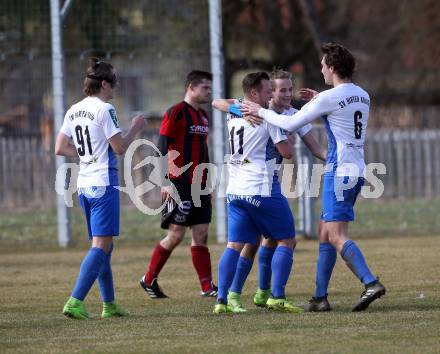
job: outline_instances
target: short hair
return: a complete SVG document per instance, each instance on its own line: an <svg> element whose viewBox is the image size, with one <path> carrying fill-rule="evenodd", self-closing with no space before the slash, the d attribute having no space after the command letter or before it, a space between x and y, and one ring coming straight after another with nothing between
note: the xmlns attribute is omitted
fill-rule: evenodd
<svg viewBox="0 0 440 354"><path fill-rule="evenodd" d="M292 80L293 79L292 74L291 72L286 71L279 68L274 68L271 73L270 76L270 78L272 81L278 79L288 79Z"/></svg>
<svg viewBox="0 0 440 354"><path fill-rule="evenodd" d="M322 51L325 57L325 62L329 67L333 67L335 71L340 78L351 78L353 74L356 64L354 56L350 53L348 49L343 46L339 44L333 43L327 43L322 46Z"/></svg>
<svg viewBox="0 0 440 354"><path fill-rule="evenodd" d="M113 87L116 85L117 81L116 75L113 67L109 62L102 61L95 57L91 57L90 60L90 65L87 70L86 75L84 82L84 86L83 90L85 94L89 96L92 95L97 94L100 92L102 85L102 81L106 81Z"/></svg>
<svg viewBox="0 0 440 354"><path fill-rule="evenodd" d="M213 77L211 73L209 72L198 70L193 70L187 74L185 85L185 89L186 89L191 85L197 86L199 84L205 79L209 81L213 81Z"/></svg>
<svg viewBox="0 0 440 354"><path fill-rule="evenodd" d="M245 76L242 82L242 88L244 93L246 94L250 93L251 89L259 89L262 81L265 80L270 80L270 79L269 75L265 72L253 72L255 73L250 73Z"/></svg>

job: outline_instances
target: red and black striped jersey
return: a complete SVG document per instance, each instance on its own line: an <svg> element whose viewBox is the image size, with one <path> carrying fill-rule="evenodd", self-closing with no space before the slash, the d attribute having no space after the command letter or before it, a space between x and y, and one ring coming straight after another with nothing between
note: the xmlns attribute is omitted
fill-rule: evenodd
<svg viewBox="0 0 440 354"><path fill-rule="evenodd" d="M183 100L166 111L163 117L161 125L160 134L169 138L168 152L174 150L178 152L179 156L173 160L168 158L168 175L171 180L177 180L189 184L193 183L193 176L196 166L202 163L209 163L208 147L207 143L209 128L209 123L207 113L202 109L196 109ZM191 167L181 174L176 171L192 162ZM206 170L202 177L202 183L206 183Z"/></svg>

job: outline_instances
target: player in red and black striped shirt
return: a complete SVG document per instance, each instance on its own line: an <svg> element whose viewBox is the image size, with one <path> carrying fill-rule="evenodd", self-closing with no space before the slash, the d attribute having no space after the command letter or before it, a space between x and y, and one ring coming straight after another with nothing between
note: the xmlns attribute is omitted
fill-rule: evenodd
<svg viewBox="0 0 440 354"><path fill-rule="evenodd" d="M153 251L147 271L139 283L152 298L161 298L166 297L158 285L157 278L159 273L175 247L183 240L187 226L191 227L192 233L192 240L191 249L193 264L198 274L203 296L217 296L217 288L212 282L210 253L207 247L208 229L212 214L211 197L207 195L200 195L201 206L196 207L191 196L191 184L201 183L201 190L206 187L206 172L202 173L201 178L196 178L195 169L199 164L209 162L207 139L209 127L207 114L200 106L211 101L212 81L212 74L204 71L193 71L187 74L185 99L173 106L164 114L160 131L159 148L163 156L174 150L180 154L173 160L168 154L168 177L171 183L176 187L181 202L178 204L170 197L171 187L163 187L161 191L163 200L168 199L167 207L163 210L161 227L168 230L167 236L156 245Z"/></svg>

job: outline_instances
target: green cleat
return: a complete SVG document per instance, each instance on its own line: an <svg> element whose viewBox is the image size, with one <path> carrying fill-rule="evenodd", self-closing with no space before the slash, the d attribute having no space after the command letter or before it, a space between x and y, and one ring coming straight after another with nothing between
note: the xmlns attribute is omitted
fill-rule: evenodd
<svg viewBox="0 0 440 354"><path fill-rule="evenodd" d="M254 296L253 300L255 305L259 307L267 307L267 301L269 298L271 293L270 290L271 289L263 290L259 288L258 288Z"/></svg>
<svg viewBox="0 0 440 354"><path fill-rule="evenodd" d="M267 308L271 310L289 312L298 314L303 312L304 311L302 308L294 306L291 302L287 301L285 298L277 299L270 297L267 301Z"/></svg>
<svg viewBox="0 0 440 354"><path fill-rule="evenodd" d="M214 308L213 312L214 314L231 313L232 311L230 307L228 305L220 303L217 303Z"/></svg>
<svg viewBox="0 0 440 354"><path fill-rule="evenodd" d="M103 305L103 310L101 316L102 318L117 317L122 317L129 316L129 313L125 310L113 302L104 302Z"/></svg>
<svg viewBox="0 0 440 354"><path fill-rule="evenodd" d="M63 314L68 317L76 319L88 319L89 315L84 305L83 301L70 297L63 309Z"/></svg>
<svg viewBox="0 0 440 354"><path fill-rule="evenodd" d="M243 313L248 311L243 307L243 306L241 302L241 295L242 294L230 291L229 290L227 299L228 301L228 306L232 313Z"/></svg>

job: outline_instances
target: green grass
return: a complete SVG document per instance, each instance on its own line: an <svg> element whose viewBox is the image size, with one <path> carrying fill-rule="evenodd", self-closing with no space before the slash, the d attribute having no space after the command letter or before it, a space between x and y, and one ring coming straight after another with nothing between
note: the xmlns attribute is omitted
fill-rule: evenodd
<svg viewBox="0 0 440 354"><path fill-rule="evenodd" d="M4 250L30 248L41 247L52 248L57 246L57 224L56 210L50 210L11 212L5 212L0 215L0 247ZM121 233L124 237L124 242L133 242L146 241L162 237L164 231L160 229L160 215L151 216L145 215L133 207L124 207L121 211ZM87 231L84 218L82 212L78 206L71 209L71 218L72 246L84 244L87 240Z"/></svg>
<svg viewBox="0 0 440 354"><path fill-rule="evenodd" d="M429 235L435 233L440 233L440 219L438 215L440 211L440 198L435 199L395 200L372 200L360 199L356 205L356 221L350 225L350 233L356 237L374 237L412 235ZM57 239L56 210L48 210L12 212L0 212L0 253L20 248L43 249L53 248L57 246ZM122 243L154 242L162 237L164 233L160 228L160 215L151 216L145 215L132 206L122 208L121 217L121 239ZM72 209L72 237L73 245L85 245L87 241L85 222L80 210L77 206ZM316 222L318 222L320 211L320 203L316 202ZM297 203L291 201L292 209L296 217L297 214ZM214 235L216 225L212 222L209 234Z"/></svg>
<svg viewBox="0 0 440 354"><path fill-rule="evenodd" d="M429 235L433 233L440 233L440 219L438 216L440 212L440 198L434 199L392 200L369 200L360 198L355 207L356 216L356 220L351 227L351 234L361 237L377 236L381 237L384 235L392 236L393 235Z"/></svg>
<svg viewBox="0 0 440 354"><path fill-rule="evenodd" d="M162 273L159 281L171 299L153 300L148 298L136 281L144 271L152 248L141 242L136 246L118 243L114 252L113 267L118 301L133 314L130 318L99 320L101 308L98 291L95 285L85 302L93 318L85 322L64 318L61 311L75 280L81 260L85 253L84 249L4 253L0 258L0 347L2 353L60 352L69 353L289 353L440 353L439 331L440 323L440 287L438 267L438 251L440 247L440 234L431 236L358 239L359 243L364 252L373 272L379 274L388 291L386 296L372 304L366 312L360 313L349 312L363 288L339 258L330 287L330 300L334 307L331 313L296 315L270 312L253 306L251 300L256 284L256 269L253 269L244 291L244 304L249 310L247 314L218 316L211 314L214 300L199 297L198 283L191 262L189 246L177 247ZM295 257L295 268L286 290L289 297L297 304L304 304L313 292L317 242L299 240ZM223 249L221 245L211 245L214 272Z"/></svg>

